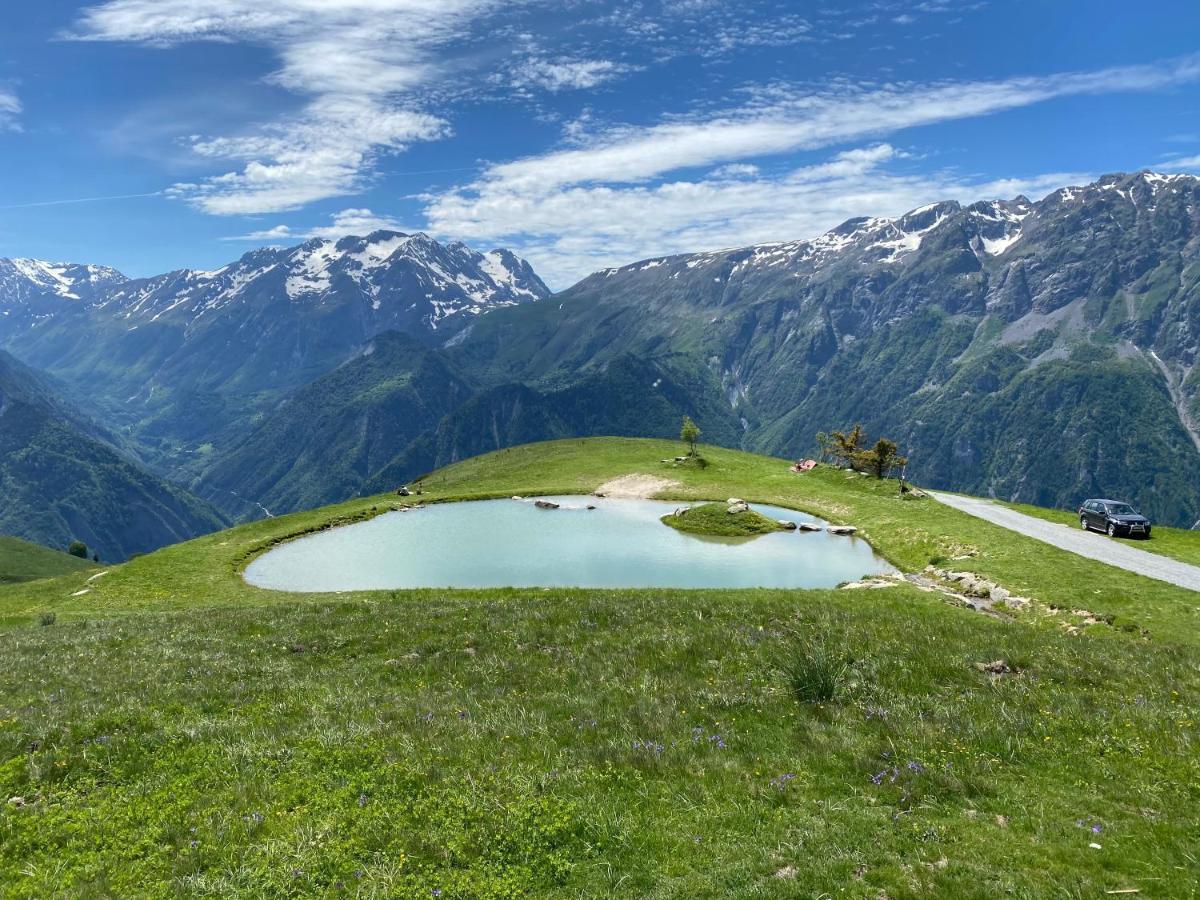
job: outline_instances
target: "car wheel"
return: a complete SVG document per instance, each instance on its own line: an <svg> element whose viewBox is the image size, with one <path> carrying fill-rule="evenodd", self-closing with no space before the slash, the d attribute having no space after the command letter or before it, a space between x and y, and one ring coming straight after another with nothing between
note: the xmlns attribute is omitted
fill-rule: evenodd
<svg viewBox="0 0 1200 900"><path fill-rule="evenodd" d="M1107 533L1109 537L1116 537L1116 528L1115 524L1110 523L1107 528Z"/></svg>
<svg viewBox="0 0 1200 900"><path fill-rule="evenodd" d="M1081 516L1079 522L1082 529L1086 531L1090 530L1086 518Z"/></svg>

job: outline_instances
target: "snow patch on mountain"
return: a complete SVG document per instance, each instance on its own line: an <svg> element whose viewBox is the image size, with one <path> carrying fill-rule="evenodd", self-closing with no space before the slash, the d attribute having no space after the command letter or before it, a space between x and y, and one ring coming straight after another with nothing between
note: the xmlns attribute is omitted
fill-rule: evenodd
<svg viewBox="0 0 1200 900"><path fill-rule="evenodd" d="M4 305L5 301L24 300L36 295L50 295L69 300L79 300L101 287L122 282L126 278L117 270L102 266L52 262L27 258L0 259L0 305Z"/></svg>

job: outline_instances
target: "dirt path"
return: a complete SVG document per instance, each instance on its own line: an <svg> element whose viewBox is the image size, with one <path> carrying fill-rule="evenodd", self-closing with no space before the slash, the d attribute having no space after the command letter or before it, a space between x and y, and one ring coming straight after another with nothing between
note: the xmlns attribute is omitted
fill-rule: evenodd
<svg viewBox="0 0 1200 900"><path fill-rule="evenodd" d="M666 478L642 474L629 474L609 481L597 488L596 493L607 497L627 499L647 499L660 492L680 487L680 483Z"/></svg>
<svg viewBox="0 0 1200 900"><path fill-rule="evenodd" d="M984 499L934 492L928 492L938 501L969 514L1073 553L1142 575L1195 591L1200 591L1200 568L1140 549L1131 542L1032 517Z"/></svg>

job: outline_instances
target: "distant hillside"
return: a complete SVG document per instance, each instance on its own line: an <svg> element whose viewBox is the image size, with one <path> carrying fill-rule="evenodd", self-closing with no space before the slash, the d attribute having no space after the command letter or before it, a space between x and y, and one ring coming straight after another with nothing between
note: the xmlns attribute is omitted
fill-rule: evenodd
<svg viewBox="0 0 1200 900"><path fill-rule="evenodd" d="M119 560L223 527L224 519L212 507L177 486L168 483L122 455L113 445L104 441L99 427L89 427L85 418L56 397L46 382L8 355L0 352L0 505L0 534L11 534L49 546L66 547L72 539L82 540L106 561Z"/></svg>
<svg viewBox="0 0 1200 900"><path fill-rule="evenodd" d="M441 419L475 392L440 354L412 338L391 331L374 339L361 355L297 393L206 472L196 488L201 495L237 515L256 513L246 498L253 498L263 512L281 513L328 504L358 494L364 483L424 432L437 426Z"/></svg>
<svg viewBox="0 0 1200 900"><path fill-rule="evenodd" d="M17 538L0 535L0 584L9 584L53 577L92 567L92 562L68 554L61 550L55 550Z"/></svg>
<svg viewBox="0 0 1200 900"><path fill-rule="evenodd" d="M683 378L666 366L627 355L616 357L595 370L582 374L571 385L557 389L538 389L516 382L481 392L446 417L435 429L425 433L368 482L367 491L381 491L438 467L506 447L545 440L568 437L631 436L678 438L682 417L687 414L705 423L705 439L729 446L737 443L741 428L722 398L718 385L704 378Z"/></svg>
<svg viewBox="0 0 1200 900"><path fill-rule="evenodd" d="M735 444L740 430L715 384L679 381L662 365L622 356L556 390L533 388L517 383L482 389L461 373L444 353L403 335L388 332L372 341L362 355L300 391L206 472L196 486L197 493L236 515L278 514L335 502L365 491L385 490L438 466L502 447L554 437L608 435L675 437L684 413L704 420L708 439ZM256 510L242 498L255 498L262 508Z"/></svg>

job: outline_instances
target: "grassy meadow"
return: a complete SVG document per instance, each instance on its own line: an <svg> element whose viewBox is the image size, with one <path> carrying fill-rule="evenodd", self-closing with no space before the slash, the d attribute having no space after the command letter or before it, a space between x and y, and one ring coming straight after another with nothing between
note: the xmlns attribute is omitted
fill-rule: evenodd
<svg viewBox="0 0 1200 900"><path fill-rule="evenodd" d="M387 495L241 526L111 567L0 587L0 897L488 897L1097 896L1136 889L1144 897L1192 897L1200 880L1200 757L1195 711L1200 701L1200 596L1055 550L925 499L900 499L894 485L828 468L797 475L783 461L705 447L706 469L660 463L679 449L664 441L592 438L515 448L456 464L423 479L421 501L585 492L626 473L658 475L681 482L669 495L682 501L742 497L853 524L894 564L911 573L931 564L977 573L1035 601L1023 610L987 616L910 585L859 591L441 590L292 595L250 588L239 572L254 555L293 535L364 518L415 499Z"/></svg>

